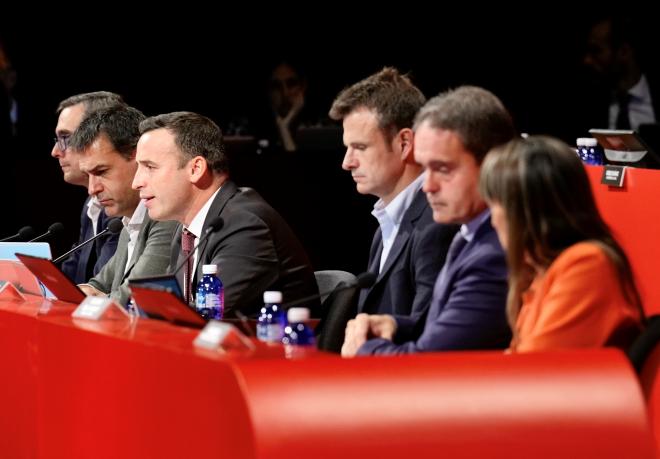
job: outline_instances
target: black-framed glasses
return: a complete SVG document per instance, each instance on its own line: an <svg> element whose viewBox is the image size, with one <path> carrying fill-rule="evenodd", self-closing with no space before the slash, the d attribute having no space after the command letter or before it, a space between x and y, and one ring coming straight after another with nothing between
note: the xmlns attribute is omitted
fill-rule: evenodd
<svg viewBox="0 0 660 459"><path fill-rule="evenodd" d="M67 148L69 143L70 135L63 135L61 136L55 136L54 140L58 147L61 151L65 151Z"/></svg>

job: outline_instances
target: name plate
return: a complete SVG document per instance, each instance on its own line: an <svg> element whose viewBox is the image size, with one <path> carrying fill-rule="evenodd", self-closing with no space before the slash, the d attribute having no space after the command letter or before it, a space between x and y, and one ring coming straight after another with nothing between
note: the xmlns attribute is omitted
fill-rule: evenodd
<svg viewBox="0 0 660 459"><path fill-rule="evenodd" d="M624 178L626 167L624 166L610 165L606 165L603 169L603 175L602 173L601 183L607 185L620 188L623 187Z"/></svg>
<svg viewBox="0 0 660 459"><path fill-rule="evenodd" d="M194 346L215 350L234 350L238 349L247 350L251 350L255 347L253 343L235 327L228 323L211 320L207 324L198 335L193 342Z"/></svg>
<svg viewBox="0 0 660 459"><path fill-rule="evenodd" d="M130 319L130 317L126 310L116 303L111 299L107 297L95 296L87 296L74 311L72 314L73 317L93 320L99 320L102 318L125 318Z"/></svg>

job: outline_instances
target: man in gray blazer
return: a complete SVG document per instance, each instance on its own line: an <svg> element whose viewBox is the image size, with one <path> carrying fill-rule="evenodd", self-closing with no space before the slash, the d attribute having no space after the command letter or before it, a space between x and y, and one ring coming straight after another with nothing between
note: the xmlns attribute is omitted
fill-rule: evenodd
<svg viewBox="0 0 660 459"><path fill-rule="evenodd" d="M373 315L361 314L348 323L342 355L348 358L357 354L397 354L444 350L505 348L510 342L510 332L505 313L507 286L507 273L505 256L490 221L490 213L478 189L480 165L487 152L492 148L513 138L515 131L509 114L496 96L481 88L466 86L443 94L428 101L417 115L415 122L415 159L426 168L426 177L423 185L436 222L462 224L452 242L445 263L436 280L431 301L425 321L414 322L389 315Z"/></svg>
<svg viewBox="0 0 660 459"><path fill-rule="evenodd" d="M263 304L262 295L265 290L280 290L286 302L318 293L313 271L302 246L281 216L273 209L253 189L237 187L229 178L222 134L217 125L207 118L191 112L176 112L145 119L140 126L141 137L137 147L138 168L133 184L146 204L150 217L156 220L172 219L181 223L174 238L170 267L179 266L183 261L182 247L193 247L209 230L211 222L218 217L222 217L223 225L211 233L192 256L192 263L176 273L188 301L192 302L198 281L202 276L202 264L216 264L224 287L224 315L231 317L237 309L244 314L255 314ZM315 312L319 300L313 300L305 304Z"/></svg>
<svg viewBox="0 0 660 459"><path fill-rule="evenodd" d="M330 118L343 121L345 152L342 168L351 173L359 193L373 195L379 198L372 213L379 223L371 247L368 270L378 276L373 286L360 292L358 313L385 314L410 318L416 321L424 316L429 305L436 277L444 262L448 248L457 226L436 224L421 187L424 179L421 166L414 159L414 137L412 127L415 115L425 102L423 94L409 79L393 68L384 69L343 90L334 101L330 113Z"/></svg>
<svg viewBox="0 0 660 459"><path fill-rule="evenodd" d="M71 138L70 148L80 154L79 168L89 176L89 194L96 197L109 217L121 217L124 224L115 254L98 274L80 287L88 295L109 295L122 305L127 305L130 298L128 280L132 278L165 273L169 262L169 253L176 222L155 222L150 220L137 192L130 187L137 167L135 152L139 134L139 124L145 116L136 109L126 106L113 106L96 111L82 122Z"/></svg>

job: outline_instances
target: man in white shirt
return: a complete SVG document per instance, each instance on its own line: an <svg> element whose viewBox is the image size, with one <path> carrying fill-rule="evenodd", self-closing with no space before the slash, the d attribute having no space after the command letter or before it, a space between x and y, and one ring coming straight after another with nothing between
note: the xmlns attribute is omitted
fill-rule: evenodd
<svg viewBox="0 0 660 459"><path fill-rule="evenodd" d="M425 97L409 78L393 68L386 68L342 91L335 100L330 111L330 117L343 122L343 139L347 149L341 166L352 174L358 193L374 195L379 198L372 213L380 225L374 236L367 269L378 276L375 285L360 292L357 312L372 314L387 314L419 320L427 311L436 277L444 262L448 247L457 228L453 225L442 225L435 223L422 188L423 179L422 167L414 160L414 137L412 127L415 115L425 102Z"/></svg>
<svg viewBox="0 0 660 459"><path fill-rule="evenodd" d="M69 147L80 154L79 166L81 170L89 176L88 188L89 194L95 197L109 217L121 217L124 224L115 255L98 274L80 287L87 295L108 295L124 306L129 301L128 279L165 273L169 260L170 245L176 226L176 222L155 222L150 220L137 192L130 187L137 167L135 159L136 144L139 138L139 124L145 116L136 109L126 106L115 106L95 111L81 123L72 138Z"/></svg>

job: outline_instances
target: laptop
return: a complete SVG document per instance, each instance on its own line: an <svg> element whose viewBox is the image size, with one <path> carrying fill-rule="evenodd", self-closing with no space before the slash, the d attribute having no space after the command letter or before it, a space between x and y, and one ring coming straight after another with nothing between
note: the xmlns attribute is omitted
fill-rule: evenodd
<svg viewBox="0 0 660 459"><path fill-rule="evenodd" d="M16 256L30 272L52 292L57 299L71 303L78 304L84 300L86 295L49 259L16 252Z"/></svg>
<svg viewBox="0 0 660 459"><path fill-rule="evenodd" d="M21 253L50 259L52 256L49 243L45 242L0 242L0 260L15 260L18 264L18 259L15 253ZM39 284L39 289L30 288L31 282L25 282L17 277L12 276L12 278L2 279L1 285L3 281L15 282L23 287L22 291L32 294L41 295L47 298L54 298L54 296L38 279L34 282Z"/></svg>
<svg viewBox="0 0 660 459"><path fill-rule="evenodd" d="M155 284L149 285L136 283L129 280L129 287L134 300L138 307L146 313L151 318L161 318L170 322L202 327L207 323L207 320L200 315L196 310L190 307L178 296L170 288Z"/></svg>

